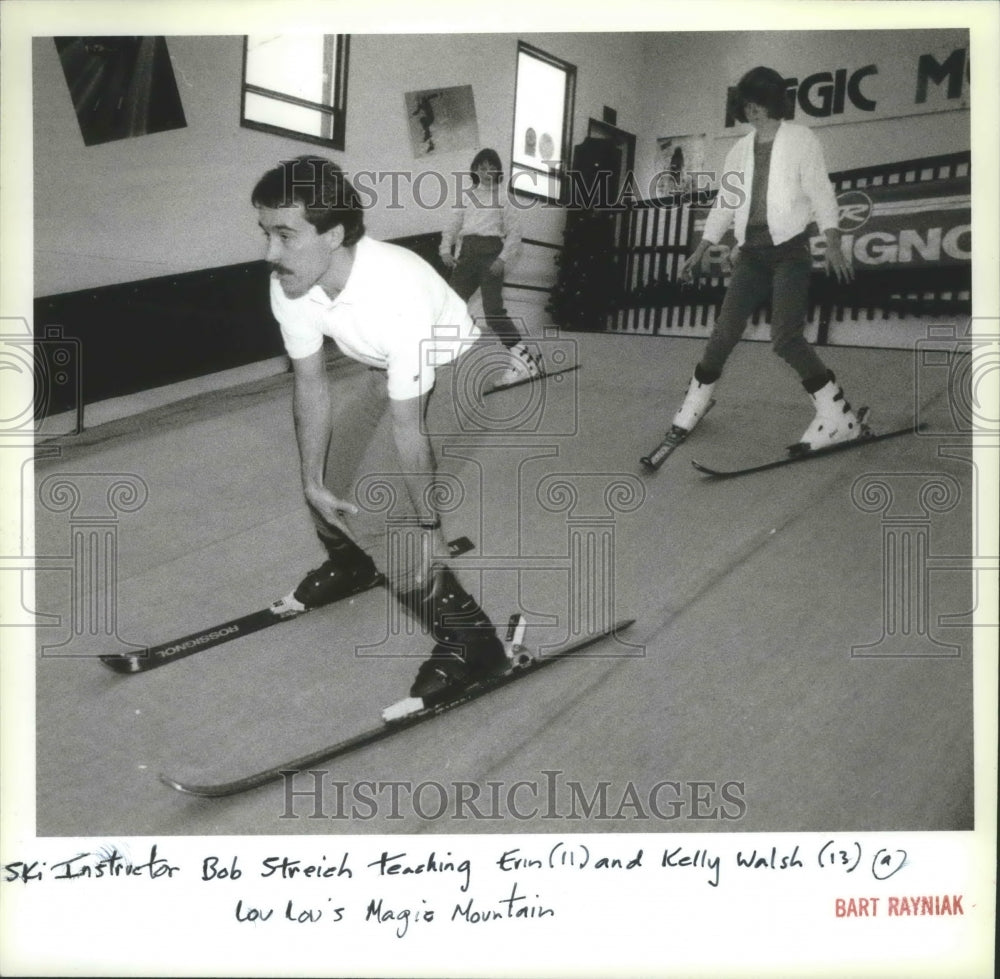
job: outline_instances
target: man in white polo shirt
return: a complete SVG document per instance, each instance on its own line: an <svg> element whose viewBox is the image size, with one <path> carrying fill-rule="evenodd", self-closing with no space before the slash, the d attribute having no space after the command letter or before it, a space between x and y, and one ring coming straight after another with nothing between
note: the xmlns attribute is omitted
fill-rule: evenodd
<svg viewBox="0 0 1000 979"><path fill-rule="evenodd" d="M506 657L490 620L448 567L435 559L448 555L439 516L433 509L436 466L432 445L422 423L438 369L459 357L479 336L465 304L429 264L407 249L366 237L361 199L338 165L321 157L303 156L267 171L251 194L267 244L266 258L271 268L271 302L294 372L293 410L304 496L329 559L283 601L291 609L314 608L353 593L379 579L375 563L355 539L345 518L360 511L350 499L361 461L387 408L390 416L394 458L378 459L376 472L400 472L424 537L422 555L416 568L390 568L390 585L404 606L426 626L436 643L430 658L422 664L410 695L431 700L505 667ZM349 401L330 387L325 368L324 337L332 338L344 354L371 367L361 396Z"/></svg>

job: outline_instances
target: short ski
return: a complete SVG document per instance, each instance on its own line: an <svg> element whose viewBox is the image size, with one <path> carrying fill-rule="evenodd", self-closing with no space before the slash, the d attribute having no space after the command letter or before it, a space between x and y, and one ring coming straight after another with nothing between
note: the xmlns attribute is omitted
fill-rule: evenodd
<svg viewBox="0 0 1000 979"><path fill-rule="evenodd" d="M272 606L167 642L131 653L103 655L98 658L104 665L117 673L130 674L146 672L194 654L305 614L309 611L298 612L287 610L277 611ZM449 542L450 557L456 557L475 549L472 541L464 536ZM384 585L386 579L379 573L375 578L343 598L350 597Z"/></svg>
<svg viewBox="0 0 1000 979"><path fill-rule="evenodd" d="M868 445L877 442L905 435L918 433L924 425L910 425L891 431L877 434L871 431L854 440L837 443L831 446L811 451L791 453L785 457L766 463L734 470L720 470L705 465L697 461L692 461L692 465L705 476L715 479L727 479L760 472L822 457L835 453Z"/></svg>
<svg viewBox="0 0 1000 979"><path fill-rule="evenodd" d="M654 472L660 468L664 462L679 446L685 442L693 430L684 429L677 426L671 426L658 447L646 456L641 457L640 462L648 472ZM698 422L706 415L716 403L714 399L708 403Z"/></svg>
<svg viewBox="0 0 1000 979"><path fill-rule="evenodd" d="M537 375L525 377L511 383L494 385L488 388L482 393L482 397L516 388L526 384L560 376L580 369L581 365L577 364L566 368L552 371L544 371Z"/></svg>
<svg viewBox="0 0 1000 979"><path fill-rule="evenodd" d="M631 619L617 622L609 628L572 643L544 657L531 655L519 643L507 646L511 664L506 672L474 683L442 703L408 710L411 701L402 701L404 713L392 719L384 719L381 725L296 759L285 762L233 781L214 784L194 784L181 781L161 774L159 779L166 785L185 794L215 798L235 795L261 786L278 779L286 772L298 772L335 759L393 736L535 673L609 637L623 632L635 621ZM395 708L388 708L383 713L384 718L390 717Z"/></svg>

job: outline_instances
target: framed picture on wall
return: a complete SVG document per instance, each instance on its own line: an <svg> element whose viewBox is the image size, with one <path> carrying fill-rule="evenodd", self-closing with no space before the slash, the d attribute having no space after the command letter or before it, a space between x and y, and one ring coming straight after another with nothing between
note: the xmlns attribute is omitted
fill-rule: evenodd
<svg viewBox="0 0 1000 979"><path fill-rule="evenodd" d="M676 193L688 193L695 189L696 174L704 170L707 139L706 134L663 137L657 139L655 195L660 198Z"/></svg>
<svg viewBox="0 0 1000 979"><path fill-rule="evenodd" d="M410 92L403 95L413 156L416 158L477 147L479 142L478 126L472 85L451 87Z"/></svg>
<svg viewBox="0 0 1000 979"><path fill-rule="evenodd" d="M186 127L186 121L166 43L165 37L121 36L58 37L54 40L85 144L89 146Z"/></svg>

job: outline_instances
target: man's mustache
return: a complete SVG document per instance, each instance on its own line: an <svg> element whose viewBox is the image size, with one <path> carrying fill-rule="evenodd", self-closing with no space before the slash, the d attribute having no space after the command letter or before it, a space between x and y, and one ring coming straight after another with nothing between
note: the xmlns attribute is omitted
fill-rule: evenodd
<svg viewBox="0 0 1000 979"><path fill-rule="evenodd" d="M269 263L269 269L272 273L276 272L280 274L292 274L290 269L287 268L278 264Z"/></svg>

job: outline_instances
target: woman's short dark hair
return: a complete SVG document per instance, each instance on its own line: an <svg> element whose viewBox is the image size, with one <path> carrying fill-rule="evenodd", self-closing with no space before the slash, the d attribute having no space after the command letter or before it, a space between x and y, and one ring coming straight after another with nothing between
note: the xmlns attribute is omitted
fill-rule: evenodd
<svg viewBox="0 0 1000 979"><path fill-rule="evenodd" d="M305 219L321 234L340 224L344 230L343 245L354 245L364 234L364 207L355 189L337 164L323 157L306 155L284 161L261 177L254 189L251 198L254 206L273 208L303 206Z"/></svg>
<svg viewBox="0 0 1000 979"><path fill-rule="evenodd" d="M739 122L746 123L745 108L748 102L764 107L771 119L782 119L786 117L786 95L787 85L781 74L771 68L760 66L749 70L737 83L734 104L734 115Z"/></svg>
<svg viewBox="0 0 1000 979"><path fill-rule="evenodd" d="M503 180L503 167L499 154L494 150L490 148L484 148L477 153L473 159L470 168L472 172L474 182L477 186L479 182L479 177L475 172L478 167L484 164L499 172L499 179Z"/></svg>

